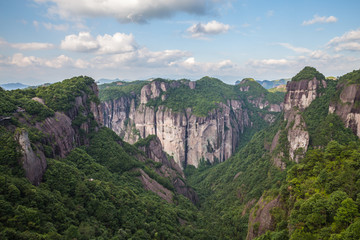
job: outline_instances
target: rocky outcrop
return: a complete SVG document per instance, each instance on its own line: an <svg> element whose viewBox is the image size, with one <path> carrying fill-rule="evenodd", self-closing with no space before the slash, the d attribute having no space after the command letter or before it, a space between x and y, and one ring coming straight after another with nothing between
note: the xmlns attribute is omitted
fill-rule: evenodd
<svg viewBox="0 0 360 240"><path fill-rule="evenodd" d="M287 128L288 130L287 138L289 143L289 155L290 159L298 163L301 158L303 158L307 150L309 142L310 137L308 132L306 129L306 124L302 116L298 113L289 115Z"/></svg>
<svg viewBox="0 0 360 240"><path fill-rule="evenodd" d="M166 153L162 150L162 146L160 141L158 137L153 136L147 145L137 147L144 152L145 152L146 156L156 162L162 163L161 167L156 169L156 172L160 175L164 177L169 178L174 186L177 193L181 194L191 200L194 204L198 204L198 197L195 191L191 187L187 186L185 180L185 176L181 168L176 164L172 158L166 156Z"/></svg>
<svg viewBox="0 0 360 240"><path fill-rule="evenodd" d="M52 153L46 152L52 157L65 157L75 147L88 143L88 139L84 133L88 133L93 126L95 121L97 126L101 126L103 121L98 104L92 101L88 95L85 93L82 95L76 97L73 107L68 112L55 112L54 116L47 118L41 122L35 122L34 125L25 119L21 120L23 124L30 125L30 127L34 127L44 134L44 137L41 141L41 143L35 142L30 143L27 132L22 132L16 137L22 149L23 156L22 161L22 165L25 170L26 177L36 186L40 183L47 166L44 151L42 144L44 144L51 147ZM97 85L95 83L88 87L95 93L96 97L98 93ZM32 99L42 104L45 104L43 99L37 97Z"/></svg>
<svg viewBox="0 0 360 240"><path fill-rule="evenodd" d="M290 160L297 162L304 157L308 147L310 138L307 129L306 124L301 114L320 94L320 88L326 88L328 84L323 80L318 80L315 78L311 80L291 81L287 83L287 91L284 102L284 119L287 123L285 130L288 142L288 149L287 149ZM273 157L274 164L282 169L285 169L285 163L281 160L286 154L282 151L278 151ZM271 147L271 151L273 151L277 148L279 137L282 131L279 131L274 138Z"/></svg>
<svg viewBox="0 0 360 240"><path fill-rule="evenodd" d="M293 81L287 83L287 92L285 97L284 106L285 116L285 120L287 120L289 114L295 109L302 111L306 109L311 103L314 100L319 96L318 90L323 87L325 88L328 86L324 80L320 81L315 78L313 80L309 80Z"/></svg>
<svg viewBox="0 0 360 240"><path fill-rule="evenodd" d="M349 128L360 138L360 105L358 104L360 100L360 85L356 84L351 84L349 85L339 85L337 89L342 89L338 100L331 103L329 107L329 113L334 113L338 115L342 120L347 128Z"/></svg>
<svg viewBox="0 0 360 240"><path fill-rule="evenodd" d="M266 107L268 111L271 112L281 112L283 109L284 105L283 103L279 104L271 104L266 100L263 99L265 98L257 98L253 99L248 99L249 102L256 107L260 109L265 109Z"/></svg>
<svg viewBox="0 0 360 240"><path fill-rule="evenodd" d="M277 207L281 207L280 196L277 196L275 199L268 201L262 196L257 203L250 213L249 218L247 240L250 240L262 235L263 234L267 231L270 230L274 230L275 228L275 220L270 211L275 208Z"/></svg>
<svg viewBox="0 0 360 240"><path fill-rule="evenodd" d="M157 135L161 142L164 151L173 157L176 163L180 166L191 164L197 167L201 159L208 160L211 162L219 161L223 161L230 157L238 145L239 137L246 127L250 127L251 124L247 110L243 107L244 103L239 100L229 100L225 103L219 103L219 107L210 112L207 116L197 116L193 114L192 109L188 109L184 112L176 112L164 106L160 106L156 109L147 105L149 100L160 96L160 92L166 99L166 91L172 88L178 87L182 84L187 84L190 88L196 88L196 83L188 82L182 83L178 81L170 82L153 81L142 88L140 96L131 95L114 100L102 103L102 110L104 114L104 125L112 129L127 142L134 143L140 138L144 138L150 135Z"/></svg>
<svg viewBox="0 0 360 240"><path fill-rule="evenodd" d="M173 194L171 191L164 187L156 181L151 178L141 169L139 169L140 174L141 174L139 178L141 181L145 189L153 192L163 199L167 201L168 203L172 203Z"/></svg>
<svg viewBox="0 0 360 240"><path fill-rule="evenodd" d="M52 146L53 152L52 156L59 156L63 158L76 146L75 137L75 131L72 126L72 122L70 118L66 114L59 112L55 112L54 117L50 117L46 119L42 122L36 122L35 126L42 132L46 134L47 138L46 143Z"/></svg>
<svg viewBox="0 0 360 240"><path fill-rule="evenodd" d="M21 160L21 164L24 168L26 177L31 183L35 185L39 185L42 179L42 177L46 169L47 164L46 163L46 159L44 153L38 149L35 145L32 145L30 141L28 136L28 132L24 130L18 130L15 137L19 144L21 148L22 157Z"/></svg>

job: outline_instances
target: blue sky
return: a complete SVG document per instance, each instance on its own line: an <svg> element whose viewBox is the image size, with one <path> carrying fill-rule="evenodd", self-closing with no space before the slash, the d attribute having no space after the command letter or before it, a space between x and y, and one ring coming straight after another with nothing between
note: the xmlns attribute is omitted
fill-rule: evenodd
<svg viewBox="0 0 360 240"><path fill-rule="evenodd" d="M360 67L360 0L339 1L325 0L310 1L222 0L57 0L13 0L0 2L0 83L17 82L28 84L35 84L58 81L78 75L87 75L94 78L144 79L153 77L198 79L205 75L217 77L228 83L247 77L263 80L292 77L305 66L310 65L315 67L327 76L340 76Z"/></svg>

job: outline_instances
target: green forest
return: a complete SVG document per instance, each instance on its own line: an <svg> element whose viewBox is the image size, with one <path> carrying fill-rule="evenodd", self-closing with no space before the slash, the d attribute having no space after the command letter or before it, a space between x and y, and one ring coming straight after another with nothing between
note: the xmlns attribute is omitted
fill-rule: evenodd
<svg viewBox="0 0 360 240"><path fill-rule="evenodd" d="M205 116L227 100L234 99L241 100L249 111L253 128L245 129L241 136L241 142L232 156L224 162L212 164L203 160L197 168L189 164L184 170L185 177L179 176L187 187L194 189L200 199L196 204L176 191L176 187L170 176L159 174L166 165L149 158L140 148L148 145L157 136L152 135L132 145L126 142L113 131L98 124L90 110L91 103L98 104L125 96L137 98L147 81L121 82L100 85L99 98L94 90L95 82L91 77L79 76L46 86L8 91L0 89L0 239L207 239L246 239L251 228L256 240L295 240L310 239L351 240L360 239L360 142L352 129L346 128L340 115L329 112L329 105L344 107L352 103L343 103L339 97L343 87L353 84L359 90L360 70L355 70L336 79L327 79L313 67L306 67L293 77L291 81L322 80L327 84L317 90L317 98L302 112L298 111L309 135L308 151L298 164L288 158L289 141L286 133L293 124L284 120L284 113L277 113L273 124L267 123L257 115L265 114L267 109L258 109L249 101L260 98L271 103L281 103L284 99L284 92L269 92L253 79L245 79L237 85L229 85L216 78L206 77L197 80L195 89L189 88L189 80L176 80L154 79L154 81L179 84L161 93L159 97L151 99L146 105L155 109L164 106L178 113L190 108L196 116ZM24 152L18 140L22 132L28 133L31 150L39 160L43 154L47 166L40 184L32 184L26 177L22 161ZM68 115L74 137L73 147L64 157L60 157L59 142L55 134L40 130L50 118L56 123L58 114ZM146 189L141 180L145 173L152 183L156 183L173 197L167 201L154 192ZM268 212L272 224L259 235L262 226L256 215L271 202L277 202ZM280 152L284 153L282 160L287 166L283 169L275 166L274 160ZM270 150L275 135L279 136L280 147ZM85 100L85 104L78 107L77 96ZM355 101L351 109L356 110L359 105Z"/></svg>

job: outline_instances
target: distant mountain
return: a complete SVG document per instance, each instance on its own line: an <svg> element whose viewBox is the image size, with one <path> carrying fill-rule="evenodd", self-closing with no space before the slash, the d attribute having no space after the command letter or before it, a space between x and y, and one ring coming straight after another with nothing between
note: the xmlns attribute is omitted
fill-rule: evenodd
<svg viewBox="0 0 360 240"><path fill-rule="evenodd" d="M119 78L113 79L108 79L102 78L100 79L99 79L95 82L99 85L104 84L115 82L121 81L126 82L132 81L128 79L124 79L120 80Z"/></svg>
<svg viewBox="0 0 360 240"><path fill-rule="evenodd" d="M25 88L29 87L29 85L25 85L21 83L8 83L6 84L2 84L0 85L3 89L8 90L22 89Z"/></svg>
<svg viewBox="0 0 360 240"><path fill-rule="evenodd" d="M290 82L291 78L284 79L283 77L283 79L273 80L257 80L257 82L261 84L265 89L270 89L276 87L280 85L286 85L289 80Z"/></svg>
<svg viewBox="0 0 360 240"><path fill-rule="evenodd" d="M265 89L269 89L274 88L280 85L286 85L286 83L292 79L289 78L282 78L284 79L272 80L257 80L255 81L262 85ZM241 81L239 80L235 82L235 86L236 85L240 84ZM246 78L249 79L251 78Z"/></svg>

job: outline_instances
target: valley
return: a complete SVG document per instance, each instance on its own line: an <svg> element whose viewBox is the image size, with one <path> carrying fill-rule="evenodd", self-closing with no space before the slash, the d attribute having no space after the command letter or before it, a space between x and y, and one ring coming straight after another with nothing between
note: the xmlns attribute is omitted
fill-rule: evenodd
<svg viewBox="0 0 360 240"><path fill-rule="evenodd" d="M335 79L326 77L314 68L307 66L286 83L286 91L268 90L252 78L246 78L234 85L229 85L216 78L204 77L196 81L155 78L150 81L118 81L97 85L92 77L80 76L45 86L7 91L0 89L0 239L255 239L259 240L276 239L360 239L360 104L360 70L355 70Z"/></svg>

